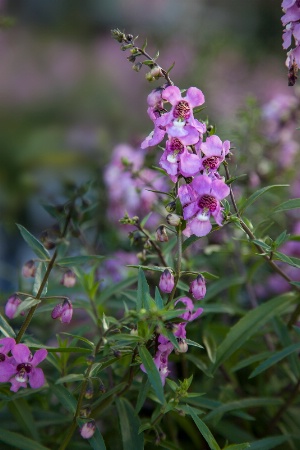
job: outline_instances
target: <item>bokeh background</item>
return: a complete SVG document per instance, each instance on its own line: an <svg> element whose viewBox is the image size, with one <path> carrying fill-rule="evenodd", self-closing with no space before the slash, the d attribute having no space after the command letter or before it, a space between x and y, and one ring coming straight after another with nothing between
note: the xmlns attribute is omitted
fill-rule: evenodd
<svg viewBox="0 0 300 450"><path fill-rule="evenodd" d="M241 110L247 102L263 105L278 94L294 95L296 88L288 88L284 53L282 46L281 8L279 0L253 0L246 2L238 0L151 0L1 0L0 61L0 213L0 271L1 297L6 298L6 293L17 288L19 275L18 270L26 258L26 249L20 237L15 223L21 223L36 235L52 223L40 203L59 203L68 187L93 179L102 183L103 169L109 161L113 149L119 142L127 142L135 146L151 131L152 125L146 113L146 98L150 90L159 83L149 85L144 76L146 71L134 72L115 41L111 39L110 30L115 27L139 37L141 46L146 36L149 44L148 50L153 54L160 49L159 63L166 69L175 61L172 78L181 87L198 86L206 95L206 113L223 139L231 139L237 148L247 151L246 144L237 138ZM99 194L99 234L104 221L107 197L104 189Z"/></svg>

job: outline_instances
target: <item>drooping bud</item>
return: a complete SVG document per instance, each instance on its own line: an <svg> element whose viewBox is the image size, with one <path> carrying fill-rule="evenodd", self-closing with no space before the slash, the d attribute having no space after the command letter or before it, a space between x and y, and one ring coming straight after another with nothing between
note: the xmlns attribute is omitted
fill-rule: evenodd
<svg viewBox="0 0 300 450"><path fill-rule="evenodd" d="M188 345L184 339L180 339L178 340L179 350L177 347L175 351L177 354L182 353L186 353L188 350Z"/></svg>
<svg viewBox="0 0 300 450"><path fill-rule="evenodd" d="M88 406L84 406L80 411L80 417L84 418L88 418L91 413L91 408Z"/></svg>
<svg viewBox="0 0 300 450"><path fill-rule="evenodd" d="M61 284L64 286L69 288L74 286L76 282L76 277L75 273L71 270L69 270L64 273L62 278L61 280Z"/></svg>
<svg viewBox="0 0 300 450"><path fill-rule="evenodd" d="M170 293L173 289L175 283L173 274L167 269L165 269L160 278L159 285L160 290L165 293Z"/></svg>
<svg viewBox="0 0 300 450"><path fill-rule="evenodd" d="M82 427L80 431L82 438L86 439L90 439L94 434L96 429L96 425L94 420L90 420L90 421L85 423Z"/></svg>
<svg viewBox="0 0 300 450"><path fill-rule="evenodd" d="M85 390L84 397L89 400L91 400L93 398L94 390L92 382L89 378L87 381L87 385Z"/></svg>
<svg viewBox="0 0 300 450"><path fill-rule="evenodd" d="M103 394L106 393L106 389L103 383L102 382L99 386L99 392Z"/></svg>
<svg viewBox="0 0 300 450"><path fill-rule="evenodd" d="M58 318L62 323L70 323L73 313L73 307L71 302L69 299L65 299L61 304L56 305L52 312L51 316L54 320Z"/></svg>
<svg viewBox="0 0 300 450"><path fill-rule="evenodd" d="M178 226L181 222L181 217L179 215L175 214L168 214L166 218L167 221L169 225L176 226Z"/></svg>
<svg viewBox="0 0 300 450"><path fill-rule="evenodd" d="M5 309L5 314L9 319L13 319L14 318L18 307L22 302L18 295L16 294L15 294L10 297L9 298L6 304ZM24 315L25 312L23 311L22 315Z"/></svg>
<svg viewBox="0 0 300 450"><path fill-rule="evenodd" d="M140 71L142 67L142 63L140 62L136 62L138 63L135 63L132 67L133 70L137 72L138 72Z"/></svg>
<svg viewBox="0 0 300 450"><path fill-rule="evenodd" d="M190 289L189 291L196 300L200 300L204 298L206 293L206 285L204 277L200 274L199 274L195 280L190 283Z"/></svg>
<svg viewBox="0 0 300 450"><path fill-rule="evenodd" d="M54 248L59 241L61 237L61 235L60 230L58 225L54 225L54 226L50 228L43 231L40 235L40 240L46 249L50 250Z"/></svg>
<svg viewBox="0 0 300 450"><path fill-rule="evenodd" d="M93 364L95 360L95 357L92 355L88 355L86 358L87 365L89 366Z"/></svg>
<svg viewBox="0 0 300 450"><path fill-rule="evenodd" d="M164 76L162 72L160 67L154 67L145 75L146 79L151 82L152 81L156 80L160 77L162 77Z"/></svg>
<svg viewBox="0 0 300 450"><path fill-rule="evenodd" d="M156 240L160 242L168 242L169 239L168 236L165 226L162 225L158 227L156 231Z"/></svg>
<svg viewBox="0 0 300 450"><path fill-rule="evenodd" d="M176 209L176 203L177 202L173 201L169 203L165 206L165 209L168 211L166 212L173 213Z"/></svg>
<svg viewBox="0 0 300 450"><path fill-rule="evenodd" d="M35 263L33 260L29 260L23 265L22 270L22 275L27 278L32 277L36 276L35 275L36 270Z"/></svg>

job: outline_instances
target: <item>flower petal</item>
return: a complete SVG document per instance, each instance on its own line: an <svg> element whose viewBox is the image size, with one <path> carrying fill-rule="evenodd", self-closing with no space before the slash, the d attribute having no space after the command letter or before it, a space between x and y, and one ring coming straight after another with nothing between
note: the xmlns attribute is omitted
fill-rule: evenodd
<svg viewBox="0 0 300 450"><path fill-rule="evenodd" d="M32 359L31 363L34 367L36 366L42 361L46 358L48 353L46 349L41 349L37 350Z"/></svg>
<svg viewBox="0 0 300 450"><path fill-rule="evenodd" d="M5 362L0 362L0 382L5 382L9 381L12 376L16 374L16 367L8 362L4 361Z"/></svg>
<svg viewBox="0 0 300 450"><path fill-rule="evenodd" d="M12 353L17 363L18 364L26 362L28 362L31 353L28 347L24 344L16 344L12 350Z"/></svg>
<svg viewBox="0 0 300 450"><path fill-rule="evenodd" d="M42 387L45 383L45 379L44 374L42 369L38 368L33 368L29 376L29 383L31 387L35 389L38 388Z"/></svg>
<svg viewBox="0 0 300 450"><path fill-rule="evenodd" d="M173 105L177 104L176 103L182 99L181 93L179 88L176 86L169 86L163 91L162 96L162 98L166 100Z"/></svg>
<svg viewBox="0 0 300 450"><path fill-rule="evenodd" d="M206 236L211 230L212 226L209 220L205 221L202 221L196 218L195 218L189 222L189 226L192 234L194 234L199 237Z"/></svg>
<svg viewBox="0 0 300 450"><path fill-rule="evenodd" d="M205 98L201 90L195 87L191 87L187 90L186 99L189 103L192 109L193 108L201 105L205 102Z"/></svg>

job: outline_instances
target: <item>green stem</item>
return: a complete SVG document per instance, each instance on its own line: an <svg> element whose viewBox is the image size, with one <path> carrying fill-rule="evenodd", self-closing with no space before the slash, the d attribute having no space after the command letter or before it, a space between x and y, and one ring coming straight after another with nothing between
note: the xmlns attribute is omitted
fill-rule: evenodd
<svg viewBox="0 0 300 450"><path fill-rule="evenodd" d="M57 249L56 249L48 265L37 294L33 298L38 300L41 299L44 288L45 287L56 259L58 253ZM16 343L20 342L29 325L36 310L38 306L38 304L31 307L17 335L16 339ZM71 218L73 210L73 204L72 202L67 216L62 234L63 239L66 235L67 231Z"/></svg>
<svg viewBox="0 0 300 450"><path fill-rule="evenodd" d="M183 239L181 225L179 225L177 229L177 254L176 267L176 271L174 279L174 286L168 298L167 303L168 304L173 300L177 287L178 282L180 278L181 273L182 259L182 249Z"/></svg>

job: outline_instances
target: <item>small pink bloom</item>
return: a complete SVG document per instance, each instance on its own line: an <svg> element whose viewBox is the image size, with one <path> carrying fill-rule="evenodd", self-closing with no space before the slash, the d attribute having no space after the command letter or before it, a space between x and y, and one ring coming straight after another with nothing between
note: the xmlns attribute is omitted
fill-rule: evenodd
<svg viewBox="0 0 300 450"><path fill-rule="evenodd" d="M183 303L186 307L186 312L185 312L179 316L181 318L189 322L194 320L199 317L202 313L203 312L203 308L198 308L193 314L194 305L193 301L190 298L186 297L180 297L175 303L176 306L179 302Z"/></svg>
<svg viewBox="0 0 300 450"><path fill-rule="evenodd" d="M71 270L68 270L68 271L64 273L63 278L62 276L61 284L68 288L73 287L76 283L76 277L75 273Z"/></svg>
<svg viewBox="0 0 300 450"><path fill-rule="evenodd" d="M206 289L205 280L204 278L200 273L195 280L190 284L190 292L196 300L199 300L204 298L206 293Z"/></svg>
<svg viewBox="0 0 300 450"><path fill-rule="evenodd" d="M82 438L86 439L90 439L94 434L96 429L96 425L94 420L90 420L90 421L85 423L82 427L80 431Z"/></svg>
<svg viewBox="0 0 300 450"><path fill-rule="evenodd" d="M70 323L73 313L73 307L71 302L69 299L65 299L61 304L56 305L52 312L51 316L54 320L58 318L62 323Z"/></svg>
<svg viewBox="0 0 300 450"><path fill-rule="evenodd" d="M13 319L15 317L18 307L22 302L18 295L15 294L9 298L6 304L5 309L5 314L9 319ZM24 315L24 311L20 314Z"/></svg>
<svg viewBox="0 0 300 450"><path fill-rule="evenodd" d="M160 278L159 285L160 290L165 293L170 293L172 290L174 286L174 276L167 268L162 274Z"/></svg>
<svg viewBox="0 0 300 450"><path fill-rule="evenodd" d="M217 135L212 135L206 139L206 142L202 143L198 146L197 145L197 150L201 151L204 155L201 161L201 169L205 170L209 172L215 172L219 167L221 163L225 160L225 156L229 153L230 143L227 139L223 144L221 140Z"/></svg>
<svg viewBox="0 0 300 450"><path fill-rule="evenodd" d="M33 260L28 260L24 265L22 269L22 275L27 278L32 277L36 276L35 275L36 270L35 263Z"/></svg>

